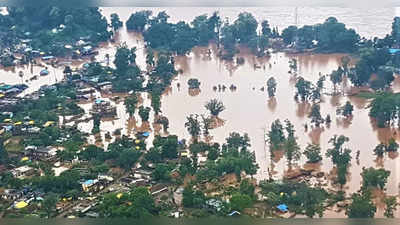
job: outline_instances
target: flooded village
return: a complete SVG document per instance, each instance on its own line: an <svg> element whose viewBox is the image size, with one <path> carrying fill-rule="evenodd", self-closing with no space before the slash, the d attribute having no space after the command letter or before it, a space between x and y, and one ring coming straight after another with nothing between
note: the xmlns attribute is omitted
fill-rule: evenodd
<svg viewBox="0 0 400 225"><path fill-rule="evenodd" d="M312 217L337 218L396 218L400 216L398 208L400 186L398 156L400 101L398 95L400 88L400 18L400 11L395 9L378 9L365 14L355 11L353 17L343 16L349 9L328 8L326 14L314 9L204 8L202 12L180 8L95 8L84 11L67 10L50 7L41 11L43 15L55 15L49 28L38 35L30 33L35 25L25 27L17 17L30 18L38 23L44 19L22 10L4 9L0 18L5 33L13 33L18 43L9 40L1 33L0 110L1 143L0 152L0 216L7 218L39 217L44 218L145 218L153 216L179 218L220 217L295 218ZM375 19L377 29L364 25ZM315 12L308 17L292 17L310 12ZM352 23L358 17L367 22ZM85 24L96 24L96 28L87 28Z"/></svg>

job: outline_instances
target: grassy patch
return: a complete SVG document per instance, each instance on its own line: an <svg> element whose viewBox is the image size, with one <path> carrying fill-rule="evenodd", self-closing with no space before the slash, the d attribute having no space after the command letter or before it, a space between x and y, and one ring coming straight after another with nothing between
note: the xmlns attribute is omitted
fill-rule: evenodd
<svg viewBox="0 0 400 225"><path fill-rule="evenodd" d="M363 91L365 92L360 92L354 96L361 98L368 99L372 99L376 97L377 95L376 93L368 92L367 92Z"/></svg>
<svg viewBox="0 0 400 225"><path fill-rule="evenodd" d="M5 146L6 151L11 152L19 152L23 150L24 150L24 146L21 143L22 138L20 137L12 137L6 142L8 142Z"/></svg>

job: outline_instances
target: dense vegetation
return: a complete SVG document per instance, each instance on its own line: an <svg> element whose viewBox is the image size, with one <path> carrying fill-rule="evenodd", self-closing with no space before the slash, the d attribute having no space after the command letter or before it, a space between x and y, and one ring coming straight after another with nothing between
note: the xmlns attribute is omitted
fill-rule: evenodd
<svg viewBox="0 0 400 225"><path fill-rule="evenodd" d="M20 39L29 39L33 40L30 44L32 48L56 56L62 56L68 53L68 49L64 45L73 45L78 41L83 39L96 46L99 42L108 40L111 36L112 32L108 31L108 22L100 12L98 8L92 8L70 9L53 6L47 6L43 7L37 6L26 6L24 7L7 7L8 14L0 16L2 34L1 41L3 48L14 48Z"/></svg>

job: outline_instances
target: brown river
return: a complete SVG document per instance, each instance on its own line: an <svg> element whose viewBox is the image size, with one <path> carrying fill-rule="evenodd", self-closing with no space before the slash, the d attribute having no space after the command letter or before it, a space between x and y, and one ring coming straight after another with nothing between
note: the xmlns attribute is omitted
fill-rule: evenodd
<svg viewBox="0 0 400 225"><path fill-rule="evenodd" d="M304 131L304 123L311 124L308 115L311 105L294 101L295 80L288 72L290 59L297 58L299 67L298 74L315 83L321 74L329 74L340 65L340 58L344 55L334 54L325 55L313 54L290 55L283 53L274 53L268 58L259 59L253 56L245 49L241 49L240 55L245 59L245 63L239 66L219 60L215 55L216 51L215 47L196 48L188 55L175 58L177 68L184 72L175 78L170 89L162 96L162 115L169 117L169 134L177 134L180 138L191 139L184 126L187 116L191 114L207 114L204 103L215 97L223 102L227 109L218 116L224 120L224 125L210 131L213 141L224 142L230 132L248 133L251 140L251 148L255 153L260 168L256 176L258 180L268 178L267 168L272 168L274 178L281 179L287 169L285 157L277 158L271 163L268 147L264 140L264 134L269 128L271 123L277 119L283 120L288 119L294 124L299 143L303 149L310 142L321 144L323 155L330 146L327 141L335 134L348 136L351 140L346 144L352 151L353 157L345 190L351 193L358 190L362 180L360 174L363 167L383 167L391 172L386 188L386 195L399 195L400 167L400 158L395 155L385 155L384 160L377 160L372 151L376 145L387 140L394 135L394 129L376 129L368 115L367 100L354 97L324 95L321 105L321 113L324 118L329 113L333 121L329 127ZM382 37L391 30L391 23L395 15L400 16L400 8L364 9L336 8L298 8L298 25L322 22L329 16L334 16L349 27L356 29L359 34L368 38L375 36ZM166 10L174 22L180 20L191 21L195 16L219 10L222 17L227 17L234 21L238 13L245 11L250 12L259 20L268 19L271 26L277 26L281 29L294 23L294 8L233 8L149 8L155 12ZM102 139L107 131L111 133L117 129L121 129L122 134L132 135L134 130L152 130L150 141L158 127L153 127L151 118L150 124L142 124L136 111L135 118L128 118L122 101L111 103L117 106L117 119L102 120L100 128ZM137 63L143 70L145 66L145 52L142 38L138 35L127 32L123 27L116 37L117 43L106 43L100 47L97 59L104 60L106 52L113 56L118 43L125 42L131 47L137 46ZM0 82L11 84L20 83L18 71L23 70L25 75L24 80L38 73L43 68L35 66L32 73L31 68L17 68L12 71L1 70ZM63 79L62 68L50 68L50 75L28 83L30 87L25 93L37 90L41 85L54 83ZM349 99L355 107L354 116L350 122L336 116L337 106L344 104ZM108 17L112 13L118 13L122 21L126 21L132 12L144 8L102 8L104 15ZM266 80L273 76L278 83L275 100L269 100L266 91L261 91L262 86L266 88ZM197 78L201 83L200 92L195 94L188 92L187 81L191 78ZM333 164L325 157L318 169L326 173L332 172ZM225 92L214 91L212 87L219 84L229 87L232 83L238 89L232 93L228 88ZM91 122L77 124L79 128L89 133L94 123ZM344 212L327 211L325 217L345 217ZM333 88L328 78L323 93L331 93ZM79 104L88 114L93 102ZM150 101L144 93L142 105L150 106ZM400 90L400 78L393 83L395 91ZM377 217L383 217L382 207L378 207ZM303 166L306 160L303 155L297 166ZM357 149L361 152L358 162L355 158ZM343 90L349 90L349 84L344 83ZM211 55L205 54L209 48L213 50ZM78 66L83 62L74 62L72 67ZM94 137L90 137L90 142L95 143ZM394 137L400 142L400 135ZM177 82L181 84L180 90L177 87ZM396 217L400 216L399 209ZM107 145L106 141L102 144Z"/></svg>

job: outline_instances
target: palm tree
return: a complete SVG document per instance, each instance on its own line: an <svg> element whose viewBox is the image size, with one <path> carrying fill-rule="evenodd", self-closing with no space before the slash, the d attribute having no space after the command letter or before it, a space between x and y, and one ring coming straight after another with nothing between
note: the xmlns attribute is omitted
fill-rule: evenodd
<svg viewBox="0 0 400 225"><path fill-rule="evenodd" d="M220 113L226 109L222 102L217 100L218 99L213 99L211 100L205 104L205 108L210 111L211 115L217 117L218 117L219 113Z"/></svg>

